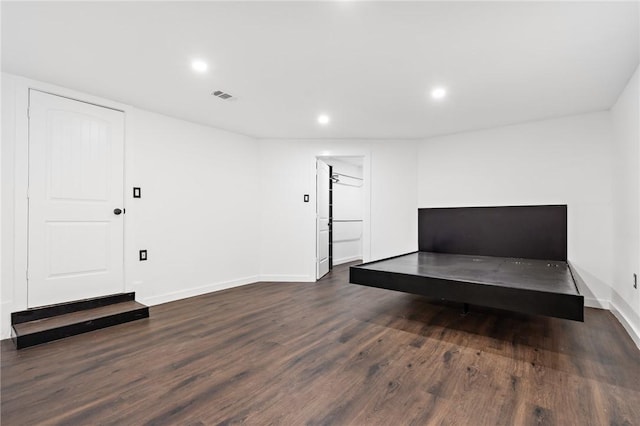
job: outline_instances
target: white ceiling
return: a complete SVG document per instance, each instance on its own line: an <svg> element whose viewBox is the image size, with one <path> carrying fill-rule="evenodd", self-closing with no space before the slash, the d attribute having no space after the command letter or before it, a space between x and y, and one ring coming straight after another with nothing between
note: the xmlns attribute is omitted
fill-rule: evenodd
<svg viewBox="0 0 640 426"><path fill-rule="evenodd" d="M258 137L289 138L417 138L605 109L613 104L639 62L639 14L637 2L469 2L211 2L122 2L112 3L2 2L2 70L49 82L165 114ZM427 93L434 85L446 85L450 94L444 101L434 102ZM211 67L205 75L196 75L189 66L192 58L204 58ZM235 102L225 102L208 94L218 88L239 97ZM326 128L317 124L316 115L326 111L333 121Z"/></svg>

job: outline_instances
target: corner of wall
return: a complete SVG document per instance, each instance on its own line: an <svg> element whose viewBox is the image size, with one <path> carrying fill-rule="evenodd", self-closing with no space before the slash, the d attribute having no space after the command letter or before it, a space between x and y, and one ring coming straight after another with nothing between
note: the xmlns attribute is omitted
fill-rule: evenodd
<svg viewBox="0 0 640 426"><path fill-rule="evenodd" d="M614 212L613 249L617 261L613 269L613 280L610 310L632 338L636 345L640 348L640 294L631 287L631 276L638 273L640 262L640 248L639 243L640 233L640 200L638 196L640 185L640 175L637 170L640 163L640 66L637 66L611 109L613 137L612 149L614 162L613 166L612 201Z"/></svg>

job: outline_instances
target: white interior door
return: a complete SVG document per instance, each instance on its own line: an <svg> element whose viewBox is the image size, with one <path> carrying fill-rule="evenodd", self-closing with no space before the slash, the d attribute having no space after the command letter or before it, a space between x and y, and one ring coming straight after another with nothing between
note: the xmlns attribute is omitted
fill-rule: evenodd
<svg viewBox="0 0 640 426"><path fill-rule="evenodd" d="M123 215L115 209L123 209L124 116L122 112L31 90L29 110L29 197L28 280L28 306L33 307L123 292Z"/></svg>
<svg viewBox="0 0 640 426"><path fill-rule="evenodd" d="M317 160L316 193L316 201L317 233L316 237L317 245L316 255L317 269L317 273L316 278L319 279L329 272L329 183L330 178L329 166L321 160Z"/></svg>

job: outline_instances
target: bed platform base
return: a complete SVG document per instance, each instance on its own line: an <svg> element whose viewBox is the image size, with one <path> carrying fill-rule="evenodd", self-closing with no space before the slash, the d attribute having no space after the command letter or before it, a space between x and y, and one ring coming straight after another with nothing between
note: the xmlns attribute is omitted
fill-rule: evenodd
<svg viewBox="0 0 640 426"><path fill-rule="evenodd" d="M437 300L444 300L463 304L463 312L468 312L468 305L475 305L535 315L541 315L579 321L584 321L584 305L583 296L559 293L554 293L514 287L506 287L494 286L408 274L371 270L363 267L355 266L350 268L350 283L420 295Z"/></svg>

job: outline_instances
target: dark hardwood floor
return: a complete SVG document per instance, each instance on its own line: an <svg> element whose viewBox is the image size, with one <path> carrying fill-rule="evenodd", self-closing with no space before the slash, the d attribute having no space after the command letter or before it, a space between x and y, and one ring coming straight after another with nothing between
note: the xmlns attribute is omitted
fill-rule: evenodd
<svg viewBox="0 0 640 426"><path fill-rule="evenodd" d="M1 425L68 424L160 425L245 424L421 425L426 424L461 425L640 425L640 353L616 319L607 311L586 308L584 323L472 307L470 314L462 316L460 306L427 301L419 296L347 284L347 267L340 266L318 283L259 283L153 307L149 318L18 351L10 341L2 341L1 378Z"/></svg>

